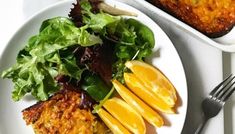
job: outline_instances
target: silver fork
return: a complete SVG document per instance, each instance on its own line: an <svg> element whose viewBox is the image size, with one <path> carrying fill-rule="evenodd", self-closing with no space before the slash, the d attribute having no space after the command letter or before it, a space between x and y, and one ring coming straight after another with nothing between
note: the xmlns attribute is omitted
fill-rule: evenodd
<svg viewBox="0 0 235 134"><path fill-rule="evenodd" d="M211 118L217 115L220 111L224 105L226 101L232 95L235 90L234 83L235 85L235 81L233 81L235 77L235 76L230 75L223 81L212 90L207 98L203 100L202 105L202 109L204 114L202 123L199 125L195 133L196 134L200 134L207 121Z"/></svg>

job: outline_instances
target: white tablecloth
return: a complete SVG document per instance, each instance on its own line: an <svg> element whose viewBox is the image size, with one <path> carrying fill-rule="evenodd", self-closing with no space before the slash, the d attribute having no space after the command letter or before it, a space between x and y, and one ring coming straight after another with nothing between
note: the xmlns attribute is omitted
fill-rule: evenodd
<svg viewBox="0 0 235 134"><path fill-rule="evenodd" d="M171 25L165 20L161 20L154 16L145 9L130 0L129 1L123 0L119 0L130 4L142 10L155 20L162 28L167 34L170 38L175 46L182 60L185 69L188 85L188 95L189 101L188 108L188 112L184 128L182 134L191 134L200 122L201 118L201 111L200 104L202 100L210 91L214 87L223 79L223 74L227 74L231 72L231 71L235 72L235 55L231 58L230 54L224 54L219 50L210 46L209 46L187 34L183 31L176 27ZM33 14L39 10L47 5L60 0L10 0L6 1L2 0L0 2L0 15L1 19L0 24L0 53L2 52L5 46L10 38L15 32L20 25L25 21ZM233 97L227 105L226 103L225 116L223 111L217 116L209 121L205 129L205 134L231 134L235 133L235 125L234 108L235 102L234 104L235 97Z"/></svg>

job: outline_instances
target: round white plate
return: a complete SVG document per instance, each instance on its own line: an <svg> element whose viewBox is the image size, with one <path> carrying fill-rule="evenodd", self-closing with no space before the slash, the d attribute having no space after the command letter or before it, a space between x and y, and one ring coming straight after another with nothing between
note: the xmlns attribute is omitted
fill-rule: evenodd
<svg viewBox="0 0 235 134"><path fill-rule="evenodd" d="M187 105L187 87L185 75L183 67L181 61L177 52L172 43L167 36L155 22L154 22L147 16L138 10L132 7L122 3L112 0L106 0L106 3L117 7L121 9L127 10L138 14L138 16L134 18L140 21L146 25L151 28L154 33L155 37L155 46L154 51L152 56L148 58L148 62L159 68L170 80L176 88L179 96L179 104L177 107L177 114L168 115L164 114L163 115L167 121L166 126L161 127L156 130L158 134L180 134L182 130L184 123L186 115ZM28 20L16 33L9 42L7 46L3 52L0 57L0 72L1 72L11 66L16 62L16 56L19 50L23 48L30 36L37 34L40 26L43 21L49 18L60 16L68 16L69 11L72 6L73 0L69 0L67 1L63 1L49 7L40 12ZM34 132L31 127L26 125L25 121L22 119L22 115L21 111L27 107L33 105L36 101L29 95L22 100L18 102L14 102L11 98L11 92L13 88L13 83L9 80L0 78L0 133L5 134L29 134ZM148 125L148 133L153 133L154 129Z"/></svg>

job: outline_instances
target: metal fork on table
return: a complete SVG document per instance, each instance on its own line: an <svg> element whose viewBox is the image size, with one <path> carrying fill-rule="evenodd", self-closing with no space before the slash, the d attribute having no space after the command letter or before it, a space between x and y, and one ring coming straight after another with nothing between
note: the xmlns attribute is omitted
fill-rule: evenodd
<svg viewBox="0 0 235 134"><path fill-rule="evenodd" d="M207 121L211 118L217 115L220 111L224 105L225 103L228 99L233 93L235 90L235 85L234 87L235 82L234 80L235 76L230 75L223 81L212 90L209 95L204 101L203 99L202 105L202 109L204 114L202 123L200 124L195 133L196 134L200 134Z"/></svg>

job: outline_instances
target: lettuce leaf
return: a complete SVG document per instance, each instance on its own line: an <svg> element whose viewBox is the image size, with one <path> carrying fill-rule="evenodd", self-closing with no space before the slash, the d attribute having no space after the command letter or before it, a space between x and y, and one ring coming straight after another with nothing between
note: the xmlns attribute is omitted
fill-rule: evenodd
<svg viewBox="0 0 235 134"><path fill-rule="evenodd" d="M70 13L69 15L76 25L77 24L82 24L88 26L86 27L92 29L93 32L99 33L101 32L103 28L112 23L119 21L122 18L119 16L113 16L109 14L105 13L101 11L94 13L91 11L97 10L98 8L99 1L94 1L82 0L76 2L78 3L74 4L74 8L72 8ZM93 8L91 4L91 3L93 3Z"/></svg>
<svg viewBox="0 0 235 134"><path fill-rule="evenodd" d="M79 68L76 63L76 59L72 52L68 48L75 46L89 46L97 44L102 44L102 40L98 36L91 34L86 30L86 25L85 27L77 28L72 21L67 18L61 17L57 17L55 18L49 19L43 22L41 26L39 34L34 36L29 39L28 43L24 49L20 51L17 57L17 63L12 67L2 73L2 78L10 78L14 83L14 89L12 95L13 100L17 101L21 99L26 93L30 93L39 100L47 100L51 93L53 93L59 89L58 85L54 79L58 74L70 76L72 78L79 80L81 79L81 75L85 68Z"/></svg>
<svg viewBox="0 0 235 134"><path fill-rule="evenodd" d="M91 74L85 76L84 78L84 82L81 85L81 86L92 98L98 102L99 101L103 100L106 95L108 94L110 89L98 75L94 74L93 74L89 73Z"/></svg>

